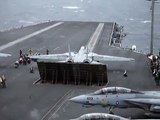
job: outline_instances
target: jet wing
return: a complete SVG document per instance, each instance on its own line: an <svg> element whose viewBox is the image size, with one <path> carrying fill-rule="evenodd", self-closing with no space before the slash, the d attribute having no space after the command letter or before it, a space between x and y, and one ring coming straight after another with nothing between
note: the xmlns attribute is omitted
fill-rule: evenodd
<svg viewBox="0 0 160 120"><path fill-rule="evenodd" d="M0 57L10 57L11 55L12 54L0 53Z"/></svg>
<svg viewBox="0 0 160 120"><path fill-rule="evenodd" d="M141 104L154 105L160 106L160 99L154 99L150 98L152 99L148 98L139 98L135 99L126 99L125 101L133 104L137 104L137 103Z"/></svg>
<svg viewBox="0 0 160 120"><path fill-rule="evenodd" d="M92 53L92 56L93 60L98 61L132 61L135 59L131 58L120 57L114 56L105 55L101 55L94 53Z"/></svg>
<svg viewBox="0 0 160 120"><path fill-rule="evenodd" d="M30 60L37 61L50 60L51 60L55 61L53 60L58 61L65 61L68 56L69 56L68 53L63 53L65 54L56 54L42 55L36 55L28 56L32 59Z"/></svg>

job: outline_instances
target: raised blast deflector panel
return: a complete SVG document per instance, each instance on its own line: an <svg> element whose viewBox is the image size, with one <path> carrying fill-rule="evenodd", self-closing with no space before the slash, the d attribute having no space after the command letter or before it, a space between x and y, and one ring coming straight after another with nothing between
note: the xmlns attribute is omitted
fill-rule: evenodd
<svg viewBox="0 0 160 120"><path fill-rule="evenodd" d="M88 85L98 85L98 86L102 85L106 85L108 81L107 73L107 69L106 65L98 64L93 64L75 63L68 63L50 62L37 62L38 67L40 76L40 78L42 81L43 82L49 82L55 84L59 83L62 84L68 84L81 85L79 84Z"/></svg>

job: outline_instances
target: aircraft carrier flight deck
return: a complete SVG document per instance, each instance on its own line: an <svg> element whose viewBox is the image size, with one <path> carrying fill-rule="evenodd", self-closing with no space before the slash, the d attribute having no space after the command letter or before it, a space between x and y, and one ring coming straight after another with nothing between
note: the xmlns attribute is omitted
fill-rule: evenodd
<svg viewBox="0 0 160 120"><path fill-rule="evenodd" d="M88 93L98 89L103 86L82 86L84 85L76 86L72 85L52 84L34 84L39 78L37 64L33 62L29 65L24 66L22 65L15 69L14 67L14 63L19 57L19 52L20 48L22 51L27 53L29 48L32 48L34 52L45 54L47 48L50 53L63 53L68 52L68 44L69 42L72 51L78 51L81 46L85 46L88 42L92 35L95 31L100 22L68 22L54 21L52 22L44 23L32 26L24 27L18 29L14 29L0 33L0 52L12 54L12 56L7 58L0 58L0 74L4 74L7 80L6 83L7 87L4 89L0 87L0 119L3 120L64 120L75 118L83 114L94 112L99 112L108 113L108 109L97 107L85 108L81 105L72 103L67 101L72 97L82 94ZM115 22L105 22L102 30L95 46L93 50L95 53L107 55L119 56L123 57L134 58L136 61L126 62L104 62L107 66L108 70L108 82L107 86L119 86L131 88L137 90L152 90L157 88L150 69L150 65L149 60L146 55L134 52L117 47L109 46ZM125 117L140 118L145 118L144 114L143 116L144 111L139 109L121 109L115 108L115 114ZM36 72L34 74L28 73L31 66L31 64ZM124 77L123 73L126 68L128 73L128 77Z"/></svg>

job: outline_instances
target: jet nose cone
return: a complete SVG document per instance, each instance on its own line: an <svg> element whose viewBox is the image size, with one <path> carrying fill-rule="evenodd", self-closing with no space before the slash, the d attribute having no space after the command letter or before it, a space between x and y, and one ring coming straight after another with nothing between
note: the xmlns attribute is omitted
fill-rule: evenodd
<svg viewBox="0 0 160 120"><path fill-rule="evenodd" d="M86 96L84 95L79 95L81 96L74 97L70 99L70 101L78 103L83 103L81 104L85 103L86 99L85 100Z"/></svg>

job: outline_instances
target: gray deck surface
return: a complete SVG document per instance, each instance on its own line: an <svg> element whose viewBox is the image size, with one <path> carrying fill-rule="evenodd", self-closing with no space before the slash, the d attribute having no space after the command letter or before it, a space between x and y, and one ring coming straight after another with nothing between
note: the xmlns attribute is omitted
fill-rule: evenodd
<svg viewBox="0 0 160 120"><path fill-rule="evenodd" d="M0 74L5 74L7 81L7 88L5 89L0 88L0 120L40 120L41 118L59 120L66 120L77 117L85 113L96 112L109 112L103 108L99 107L84 108L80 105L68 102L67 100L71 97L76 96L80 94L84 94L98 89L101 87L92 86L88 87L82 86L62 85L42 84L32 84L39 79L38 71L35 62L33 65L35 70L35 74L30 74L29 71L30 65L25 66L21 66L17 69L13 68L13 64L18 58L20 49L27 52L30 47L34 49L34 53L35 52L45 53L47 47L50 51L50 53L60 53L67 52L67 45L69 41L72 51L78 51L81 46L86 44L98 25L98 22L65 22L65 23L56 27L36 36L25 41L15 45L0 52L3 52L12 54L12 57L8 58L0 58ZM128 51L108 46L108 41L110 36L107 35L112 31L108 30L107 34L103 34L107 32L106 28L110 27L111 23L105 23L104 31L100 33L106 37L100 37L99 41L94 51L95 52L101 54L117 55L118 56L131 57L135 58L135 62L107 62L108 68L109 82L107 86L120 86L127 87L140 90L152 90L157 88L153 80L149 66L149 62L146 56ZM0 33L0 45L7 43L32 32L45 27L52 23L46 23L38 25L25 28L18 30L14 30L2 33ZM143 114L143 110L135 109L115 109L115 114L120 115L126 117L140 118L144 118ZM128 78L123 78L124 69L128 69ZM69 90L72 90L67 96L63 97ZM50 111L49 114L46 112ZM4 39L7 41L2 41Z"/></svg>

